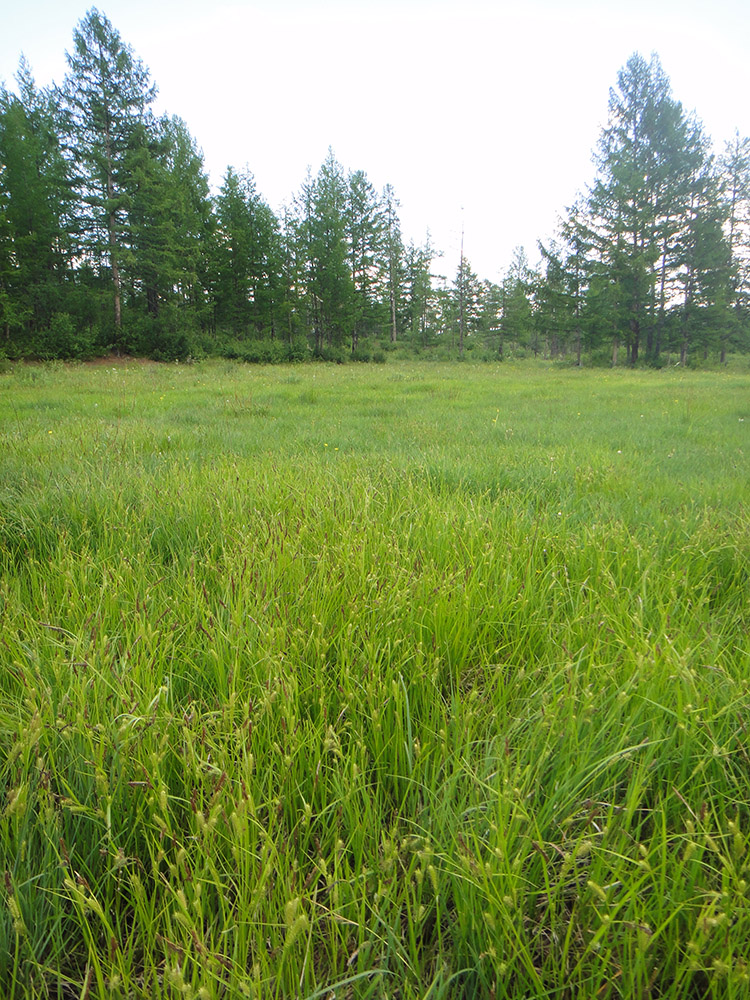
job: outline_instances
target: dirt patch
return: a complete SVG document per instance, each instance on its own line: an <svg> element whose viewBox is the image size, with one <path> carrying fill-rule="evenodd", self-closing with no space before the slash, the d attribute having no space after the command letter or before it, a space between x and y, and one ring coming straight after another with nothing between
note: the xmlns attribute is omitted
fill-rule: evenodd
<svg viewBox="0 0 750 1000"><path fill-rule="evenodd" d="M157 365L161 363L148 358L143 358L126 355L121 355L111 354L104 356L98 357L83 362L84 366L89 367L115 367L119 365L136 365L145 367Z"/></svg>

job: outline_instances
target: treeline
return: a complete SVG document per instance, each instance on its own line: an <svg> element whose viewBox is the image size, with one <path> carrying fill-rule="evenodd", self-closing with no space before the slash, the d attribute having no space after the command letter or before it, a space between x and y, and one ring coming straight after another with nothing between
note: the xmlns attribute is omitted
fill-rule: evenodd
<svg viewBox="0 0 750 1000"><path fill-rule="evenodd" d="M111 351L171 359L212 354L261 361L318 358L376 360L395 347L450 356L504 357L526 353L631 363L703 356L750 348L750 141L738 137L717 160L699 122L677 103L657 59L633 56L619 75L597 152L597 181L561 221L557 240L542 248L542 267L533 270L520 247L501 282L480 281L463 254L452 281L435 275L436 254L430 243L404 242L393 187L377 191L362 170L346 171L331 151L315 176L311 172L278 215L258 192L252 174L228 168L218 193L212 196L199 147L182 119L153 114L156 91L147 70L103 14L92 8L75 30L63 84L40 90L22 60L15 90L0 88L0 353L17 358L87 357Z"/></svg>

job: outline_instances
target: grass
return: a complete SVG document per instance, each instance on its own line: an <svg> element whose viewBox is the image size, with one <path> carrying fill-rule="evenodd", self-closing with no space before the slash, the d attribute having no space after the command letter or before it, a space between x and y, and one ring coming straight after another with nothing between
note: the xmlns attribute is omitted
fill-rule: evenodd
<svg viewBox="0 0 750 1000"><path fill-rule="evenodd" d="M750 507L750 373L570 371L539 365L246 368L236 364L124 365L16 368L0 377L0 873L0 995L10 998L257 998L746 997L750 991L750 720Z"/></svg>

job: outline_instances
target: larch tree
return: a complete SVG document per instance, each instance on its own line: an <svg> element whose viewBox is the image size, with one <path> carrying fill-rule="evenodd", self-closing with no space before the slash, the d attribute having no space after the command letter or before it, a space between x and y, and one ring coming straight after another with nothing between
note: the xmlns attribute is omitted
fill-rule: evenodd
<svg viewBox="0 0 750 1000"><path fill-rule="evenodd" d="M552 357L571 347L575 350L577 366L582 364L586 303L589 274L589 259L591 248L583 204L579 198L568 210L565 217L559 221L557 238L547 245L539 244L545 274L540 277L536 293L537 325L546 332Z"/></svg>
<svg viewBox="0 0 750 1000"><path fill-rule="evenodd" d="M201 157L184 123L180 119L164 117L146 131L140 126L134 130L129 166L128 233L127 250L123 252L132 304L140 329L142 348L169 357L179 345L180 331L207 324L205 284L206 280L206 260L212 224L208 185Z"/></svg>
<svg viewBox="0 0 750 1000"><path fill-rule="evenodd" d="M666 118L675 114L678 107L672 99L668 79L655 55L648 64L639 54L634 54L618 75L617 86L610 91L608 121L599 141L597 156L598 175L590 195L588 206L592 236L601 269L609 281L620 288L622 307L628 318L624 332L629 363L638 362L642 338L651 309L661 247L659 221L664 215L664 209L659 202L662 190L669 187L669 179L659 176L671 159L668 132L664 127Z"/></svg>
<svg viewBox="0 0 750 1000"><path fill-rule="evenodd" d="M706 357L710 347L719 345L728 320L733 278L730 241L726 232L726 202L721 198L720 185L708 139L696 122L693 134L693 168L689 190L689 200L683 215L684 222L679 236L678 279L682 289L680 358L682 365L687 362L689 350L694 346L701 346Z"/></svg>
<svg viewBox="0 0 750 1000"><path fill-rule="evenodd" d="M538 351L538 345L535 338L534 319L531 299L534 275L529 265L526 253L523 247L517 246L514 251L512 260L502 280L501 289L502 314L499 332L498 354L502 359L507 342L511 342L522 348L530 347L536 355Z"/></svg>
<svg viewBox="0 0 750 1000"><path fill-rule="evenodd" d="M302 242L306 265L306 296L309 302L316 351L320 352L326 347L340 348L350 334L355 313L355 288L349 263L349 247L346 222L347 186L343 169L330 149L315 178L308 176L297 201L300 217L298 232Z"/></svg>
<svg viewBox="0 0 750 1000"><path fill-rule="evenodd" d="M129 202L132 175L130 167L134 153L151 126L150 107L157 93L147 69L124 42L109 19L92 7L74 31L72 52L67 53L68 71L62 89L68 151L79 201L81 249L97 267L108 269L112 282L115 341L119 344L122 324L123 256L129 244Z"/></svg>
<svg viewBox="0 0 750 1000"><path fill-rule="evenodd" d="M373 332L376 325L378 286L377 264L380 258L383 239L383 219L376 191L363 170L349 172L345 217L350 269L355 292L351 332L351 344L352 352L356 351L361 336Z"/></svg>
<svg viewBox="0 0 750 1000"><path fill-rule="evenodd" d="M239 174L229 167L216 202L216 235L214 255L215 280L214 289L216 307L217 325L247 337L251 332L257 337L275 337L280 316L279 303L282 282L281 273L283 268L280 227L274 213L259 194L252 174L248 171Z"/></svg>
<svg viewBox="0 0 750 1000"><path fill-rule="evenodd" d="M721 341L721 362L725 361L728 347L732 340L739 346L745 349L750 345L747 335L748 317L750 310L750 138L741 138L737 132L733 139L726 144L720 163L727 218L726 225L727 236L732 254L733 270L731 304L732 321Z"/></svg>
<svg viewBox="0 0 750 1000"><path fill-rule="evenodd" d="M57 134L57 108L53 91L37 89L27 63L22 58L17 76L18 94L0 87L0 323L7 341L13 329L22 340L34 340L41 352L54 354L66 346L51 343L49 329L56 314L68 307L65 296L71 253L68 236L70 203L67 169Z"/></svg>
<svg viewBox="0 0 750 1000"><path fill-rule="evenodd" d="M383 191L384 241L384 261L387 284L390 321L390 339L393 344L398 340L398 303L400 299L403 277L403 258L404 252L398 213L399 203L392 186L388 183Z"/></svg>
<svg viewBox="0 0 750 1000"><path fill-rule="evenodd" d="M413 344L419 344L424 348L427 344L428 331L430 326L430 311L433 295L431 270L434 252L428 233L424 243L420 246L410 241L404 253L404 326L407 331Z"/></svg>

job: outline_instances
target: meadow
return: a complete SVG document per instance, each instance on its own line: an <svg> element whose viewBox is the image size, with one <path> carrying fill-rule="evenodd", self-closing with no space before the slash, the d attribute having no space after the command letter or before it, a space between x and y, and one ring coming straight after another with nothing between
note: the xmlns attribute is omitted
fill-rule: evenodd
<svg viewBox="0 0 750 1000"><path fill-rule="evenodd" d="M468 365L408 362L381 365L250 367L223 361L174 366L110 361L105 365L14 366L0 376L0 995L4 998L265 998L433 1000L452 998L745 998L750 996L750 374L746 363L728 371L588 371L538 364Z"/></svg>

